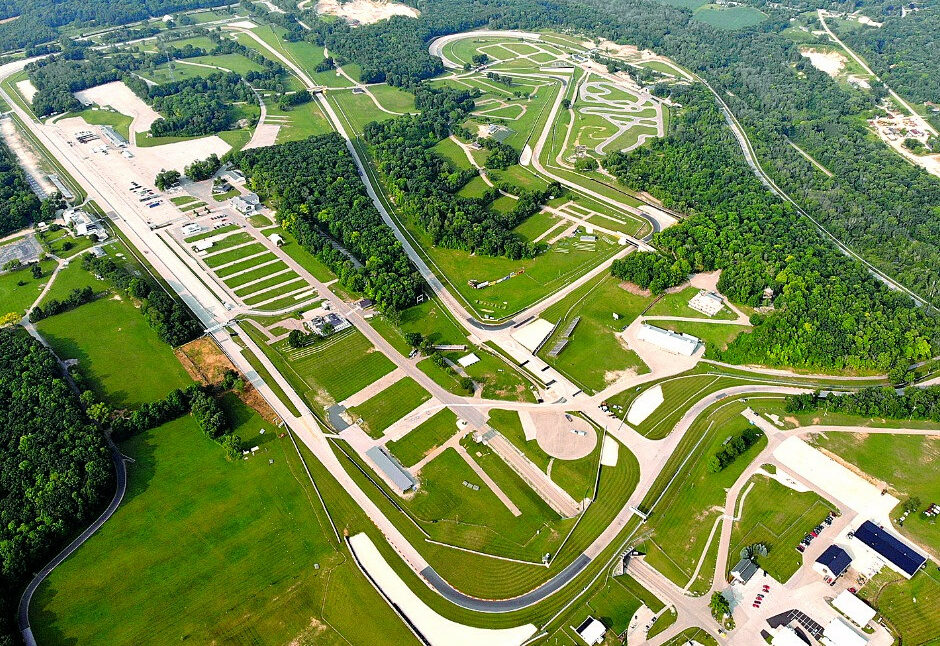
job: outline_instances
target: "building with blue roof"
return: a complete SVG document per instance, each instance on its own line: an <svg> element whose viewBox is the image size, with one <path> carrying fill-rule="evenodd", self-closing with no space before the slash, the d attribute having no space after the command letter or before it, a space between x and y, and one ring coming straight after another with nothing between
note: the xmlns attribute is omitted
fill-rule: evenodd
<svg viewBox="0 0 940 646"><path fill-rule="evenodd" d="M845 550L838 546L833 544L828 547L816 560L812 567L816 571L820 573L825 580L834 580L843 574L851 564L852 558Z"/></svg>
<svg viewBox="0 0 940 646"><path fill-rule="evenodd" d="M853 538L859 543L876 554L892 569L909 579L926 563L927 558L899 539L881 527L870 521L865 521L855 530Z"/></svg>

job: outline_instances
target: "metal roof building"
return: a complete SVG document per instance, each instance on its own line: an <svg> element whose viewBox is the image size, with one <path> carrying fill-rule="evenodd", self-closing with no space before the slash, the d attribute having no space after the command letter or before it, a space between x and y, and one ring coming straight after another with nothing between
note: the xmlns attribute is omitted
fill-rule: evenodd
<svg viewBox="0 0 940 646"><path fill-rule="evenodd" d="M830 545L816 560L812 567L824 577L828 579L834 579L840 576L847 570L850 565L852 560L849 554L839 546L835 545Z"/></svg>
<svg viewBox="0 0 940 646"><path fill-rule="evenodd" d="M685 356L691 356L697 351L701 343L700 339L691 335L679 333L643 323L637 337L638 339L655 345L666 351Z"/></svg>
<svg viewBox="0 0 940 646"><path fill-rule="evenodd" d="M865 521L854 531L854 539L875 553L890 567L907 578L911 578L925 563L927 559L905 543L871 521Z"/></svg>
<svg viewBox="0 0 940 646"><path fill-rule="evenodd" d="M397 489L402 493L406 492L412 489L416 484L412 476L398 462L393 459L379 446L375 446L368 450L365 454Z"/></svg>
<svg viewBox="0 0 940 646"><path fill-rule="evenodd" d="M847 590L844 590L833 600L832 605L851 621L860 627L864 627L874 618L877 613L869 605Z"/></svg>
<svg viewBox="0 0 940 646"><path fill-rule="evenodd" d="M740 560L731 571L731 578L737 580L743 583L747 583L757 572L759 568L753 560L744 558Z"/></svg>
<svg viewBox="0 0 940 646"><path fill-rule="evenodd" d="M825 628L820 642L826 646L865 646L868 642L867 638L858 633L840 618L836 617Z"/></svg>

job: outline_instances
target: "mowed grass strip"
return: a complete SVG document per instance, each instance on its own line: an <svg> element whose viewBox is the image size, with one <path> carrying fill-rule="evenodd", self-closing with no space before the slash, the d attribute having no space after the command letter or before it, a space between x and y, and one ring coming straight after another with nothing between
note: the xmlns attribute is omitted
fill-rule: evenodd
<svg viewBox="0 0 940 646"><path fill-rule="evenodd" d="M300 305L316 297L316 293L312 288L295 294L289 295L283 298L260 305L256 304L253 308L267 312L276 312L288 310Z"/></svg>
<svg viewBox="0 0 940 646"><path fill-rule="evenodd" d="M908 581L888 568L884 568L859 591L861 597L885 616L900 634L904 644L912 644L918 646L936 646L940 632L940 614L936 610L940 605L940 572L929 562L927 568Z"/></svg>
<svg viewBox="0 0 940 646"><path fill-rule="evenodd" d="M216 270L216 274L223 279L234 274L238 274L263 264L277 259L274 253L269 252L265 254L239 262L220 269ZM238 281L242 276L238 276L229 280ZM232 286L228 281L224 281L227 285ZM235 285L244 284L235 282ZM266 266L265 271L268 271Z"/></svg>
<svg viewBox="0 0 940 646"><path fill-rule="evenodd" d="M61 359L76 359L81 373L87 378L89 387L98 398L117 408L134 407L163 397L173 389L187 387L192 381L174 354L172 348L163 342L149 325L139 310L124 297L115 296L96 300L69 311L40 321L36 327Z"/></svg>
<svg viewBox="0 0 940 646"><path fill-rule="evenodd" d="M431 394L410 377L405 377L356 407L350 410L352 415L363 420L362 428L373 437L377 438L381 437L385 429L431 398Z"/></svg>
<svg viewBox="0 0 940 646"><path fill-rule="evenodd" d="M246 296L272 287L278 285L287 283L300 277L294 271L287 271L256 282L236 290L235 293L239 296ZM268 274L262 274L260 278Z"/></svg>
<svg viewBox="0 0 940 646"><path fill-rule="evenodd" d="M220 253L205 257L204 260L209 267L218 267L236 261L248 258L248 257L265 251L265 247L260 243L251 243L245 246L220 252Z"/></svg>
<svg viewBox="0 0 940 646"><path fill-rule="evenodd" d="M407 468L417 463L433 450L443 444L458 431L456 415L449 409L444 408L440 411L411 431L400 440L389 442L386 446L398 459Z"/></svg>
<svg viewBox="0 0 940 646"><path fill-rule="evenodd" d="M395 366L386 356L376 350L366 338L356 330L351 329L339 333L317 345L296 351L292 350L285 342L279 342L272 347L284 356L289 366L307 385L316 400L327 405L344 400L393 370ZM329 398L321 398L323 393Z"/></svg>
<svg viewBox="0 0 940 646"><path fill-rule="evenodd" d="M281 261L273 262L269 260L265 260L261 261L271 263L263 265L222 281L228 286L234 289L245 285L250 282L262 279L276 273L287 269L287 265Z"/></svg>
<svg viewBox="0 0 940 646"><path fill-rule="evenodd" d="M190 236L183 240L188 243L197 241L208 238L238 229L239 227L234 224L228 224L216 229L215 229Z"/></svg>
<svg viewBox="0 0 940 646"><path fill-rule="evenodd" d="M756 543L763 543L768 549L768 556L758 558L759 566L779 581L784 583L802 566L802 555L794 549L803 536L823 521L833 506L815 492L798 492L762 475L756 475L751 480L753 486L744 499L742 517L734 523L729 551L728 573L738 559L742 549ZM740 496L736 506L740 504Z"/></svg>
<svg viewBox="0 0 940 646"><path fill-rule="evenodd" d="M239 245L249 242L253 240L252 236L246 232L236 232L214 241L212 246L207 253L211 254Z"/></svg>
<svg viewBox="0 0 940 646"><path fill-rule="evenodd" d="M296 279L279 287L265 291L244 299L246 305L254 305L285 295L301 291L310 286L302 279L298 277Z"/></svg>

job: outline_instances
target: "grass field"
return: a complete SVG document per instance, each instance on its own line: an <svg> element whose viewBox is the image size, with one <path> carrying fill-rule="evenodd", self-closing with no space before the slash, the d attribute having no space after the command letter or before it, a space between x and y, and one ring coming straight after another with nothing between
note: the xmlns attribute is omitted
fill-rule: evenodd
<svg viewBox="0 0 940 646"><path fill-rule="evenodd" d="M314 100L292 108L287 111L280 110L276 104L268 102L267 111L268 118L266 123L281 125L277 135L276 143L282 143L288 141L302 140L314 135L327 134L333 130L331 125L319 106L318 102Z"/></svg>
<svg viewBox="0 0 940 646"><path fill-rule="evenodd" d="M88 381L88 385L98 398L117 408L133 407L161 398L174 388L187 386L191 380L169 346L162 341L148 324L138 309L124 297L113 296L99 299L70 311L45 319L36 324L38 329L61 359L77 359L79 368Z"/></svg>
<svg viewBox="0 0 940 646"><path fill-rule="evenodd" d="M104 109L87 109L69 116L76 116L80 117L88 123L92 125L110 125L117 132L127 140L129 137L129 127L132 121L132 117L123 114L112 110Z"/></svg>
<svg viewBox="0 0 940 646"><path fill-rule="evenodd" d="M912 497L919 497L923 507L935 502L940 502L940 470L932 467L940 454L940 439L935 435L930 437L886 434L827 433L814 439L815 444L832 452L871 476L887 482L902 501ZM894 524L895 529L923 545L935 547L940 546L940 525L936 518L928 519L920 513L909 515L902 528ZM902 512L899 508L893 515L895 519Z"/></svg>
<svg viewBox="0 0 940 646"><path fill-rule="evenodd" d="M267 353L283 375L294 384L295 388L311 407L323 409L354 394L394 369L394 364L386 357L375 349L364 336L354 329L347 329L334 335L324 342L298 350L291 349L284 340L268 347L264 337L251 326L245 325L246 331Z"/></svg>
<svg viewBox="0 0 940 646"><path fill-rule="evenodd" d="M598 392L631 369L640 375L649 371L641 359L621 341L619 334L648 304L650 298L634 295L621 288L618 279L606 274L577 290L545 311L542 316L557 325L557 329L542 347L538 355L588 393ZM550 357L550 352L576 317L581 317L565 349L556 357Z"/></svg>
<svg viewBox="0 0 940 646"><path fill-rule="evenodd" d="M401 440L389 442L386 446L398 459L404 466L409 467L417 463L432 450L441 445L457 432L457 416L449 409L445 408L412 430Z"/></svg>
<svg viewBox="0 0 940 646"><path fill-rule="evenodd" d="M749 404L731 400L711 407L692 424L642 504L645 509L656 500L673 475L679 473L651 514L648 524L655 534L645 543L648 562L681 587L688 583L702 554L715 519L725 505L726 491L766 444L766 439L762 438L720 473L710 473L707 468L708 459L720 448L727 437L747 427L750 423L739 413ZM717 540L712 540L705 563L689 590L699 593L708 589L714 569Z"/></svg>
<svg viewBox="0 0 940 646"><path fill-rule="evenodd" d="M940 643L940 615L935 611L940 605L940 574L935 567L929 564L926 570L915 575L910 581L887 568L861 588L859 595L886 617L895 631L900 633L903 644L914 646L935 646Z"/></svg>
<svg viewBox="0 0 940 646"><path fill-rule="evenodd" d="M731 30L737 30L756 25L766 20L767 15L755 8L746 6L724 6L712 4L704 4L693 12L693 19L720 29Z"/></svg>
<svg viewBox="0 0 940 646"><path fill-rule="evenodd" d="M99 280L90 272L84 270L79 262L74 262L59 271L52 285L39 305L43 305L54 299L65 300L73 289L81 289L89 285L94 291L99 292L107 288L107 284Z"/></svg>
<svg viewBox="0 0 940 646"><path fill-rule="evenodd" d="M130 457L128 493L114 517L73 556L53 572L36 597L31 618L34 632L42 643L168 644L174 642L278 645L292 642L299 644L379 643L383 638L414 644L409 632L341 551L290 439L276 437L275 429L231 398L225 404L238 425L236 430L249 445L259 445L262 451L247 460L226 461L219 446L202 435L189 415L125 442L120 449ZM370 622L357 620L361 612L369 612Z"/></svg>
<svg viewBox="0 0 940 646"><path fill-rule="evenodd" d="M430 394L410 377L404 377L357 407L350 409L350 413L353 417L362 419L362 429L375 438L380 438L383 434L384 430L431 398Z"/></svg>
<svg viewBox="0 0 940 646"><path fill-rule="evenodd" d="M732 340L742 333L747 331L751 328L746 325L711 323L700 323L696 322L659 320L660 321L650 321L653 325L678 332L690 334L699 338L706 345L706 353L711 349L725 349Z"/></svg>
<svg viewBox="0 0 940 646"><path fill-rule="evenodd" d="M432 149L445 157L457 168L465 170L472 168L472 166L464 151L458 144L448 137L437 143ZM466 187L460 191L462 195Z"/></svg>
<svg viewBox="0 0 940 646"><path fill-rule="evenodd" d="M328 99L354 126L357 132L361 132L366 125L374 121L385 121L396 116L380 110L367 94L354 94L350 91L335 91L328 94Z"/></svg>
<svg viewBox="0 0 940 646"><path fill-rule="evenodd" d="M44 274L38 279L33 278L31 271L27 268L0 274L0 315L14 312L24 315L26 310L40 295L43 289L56 265L55 261L45 261L40 264Z"/></svg>
<svg viewBox="0 0 940 646"><path fill-rule="evenodd" d="M204 261L210 268L214 268L240 260L244 259L255 254L265 251L265 247L260 243L255 242L246 246L217 253L210 253L204 257Z"/></svg>
<svg viewBox="0 0 940 646"><path fill-rule="evenodd" d="M639 608L645 605L655 612L662 610L664 604L654 595L643 587L634 579L628 575L607 579L605 585L598 590L584 605L589 614L603 622L608 627L619 635L628 629L630 620Z"/></svg>
<svg viewBox="0 0 940 646"><path fill-rule="evenodd" d="M768 549L768 555L757 559L760 567L781 583L785 583L802 565L802 555L795 550L802 537L823 521L833 506L814 492L797 492L763 475L756 475L749 481L754 485L744 499L742 517L734 523L728 557L728 572L738 560L742 549L756 543L763 543ZM740 504L740 498L736 503L736 511Z"/></svg>
<svg viewBox="0 0 940 646"><path fill-rule="evenodd" d="M664 295L646 312L646 316L672 316L698 318L716 320L734 320L737 316L725 306L715 316L710 317L689 307L688 303L700 290L694 287L687 287L679 292Z"/></svg>

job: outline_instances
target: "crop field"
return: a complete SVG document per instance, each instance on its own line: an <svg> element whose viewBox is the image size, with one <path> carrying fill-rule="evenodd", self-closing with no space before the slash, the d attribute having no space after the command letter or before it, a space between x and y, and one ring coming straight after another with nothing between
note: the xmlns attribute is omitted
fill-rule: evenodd
<svg viewBox="0 0 940 646"><path fill-rule="evenodd" d="M725 306L715 316L710 317L689 307L688 303L700 290L694 287L688 287L676 293L668 293L664 295L646 312L646 316L671 316L717 320L733 320L737 317Z"/></svg>
<svg viewBox="0 0 940 646"><path fill-rule="evenodd" d="M449 408L444 408L427 420L412 430L401 440L389 442L386 446L404 466L410 467L417 463L425 456L457 433L457 417Z"/></svg>
<svg viewBox="0 0 940 646"><path fill-rule="evenodd" d="M79 369L88 381L89 387L98 398L117 408L131 408L163 397L172 389L185 387L192 381L169 346L162 341L148 324L141 312L124 296L114 296L99 299L70 311L47 318L37 323L37 328L61 359L77 359Z"/></svg>
<svg viewBox="0 0 940 646"><path fill-rule="evenodd" d="M597 392L631 370L641 374L649 371L641 359L625 345L618 334L648 305L649 298L634 295L621 288L618 280L609 275L603 275L600 280L591 281L586 289L579 289L552 307L552 313L559 312L558 318L548 318L551 322L558 323L556 330L543 346L539 356L589 393ZM572 322L580 317L567 345L557 357L550 356L550 352Z"/></svg>
<svg viewBox="0 0 940 646"><path fill-rule="evenodd" d="M758 565L779 582L784 583L800 568L803 562L802 555L795 550L803 536L820 524L835 507L814 492L797 492L763 475L756 475L749 480L754 485L744 498L742 517L734 523L728 557L728 573L738 559L741 549L760 542L768 548L768 556L757 558ZM740 498L736 503L736 511L740 506Z"/></svg>
<svg viewBox="0 0 940 646"><path fill-rule="evenodd" d="M720 473L708 472L707 461L722 445L727 437L748 427L749 423L740 413L748 404L735 399L711 407L695 421L682 440L644 501L643 507L653 504L674 473L679 473L653 511L648 524L655 534L646 542L647 561L681 588L689 582L703 551L708 550L704 564L690 588L693 592L703 592L709 588L717 551L717 538L706 544L713 525L725 503L726 491L766 445L766 437L761 439Z"/></svg>
<svg viewBox="0 0 940 646"><path fill-rule="evenodd" d="M920 498L923 507L935 502L940 502L940 469L924 467L935 464L940 453L940 440L935 436L917 436L874 433L870 434L838 433L831 432L813 438L815 444L837 455L869 475L884 481L895 491L902 502L911 497ZM902 528L894 524L894 529L923 545L932 546L940 545L940 526L935 519L929 519L919 513L909 515ZM909 426L908 420L899 421L894 424ZM829 418L822 423L832 423ZM902 512L897 510L894 517Z"/></svg>
<svg viewBox="0 0 940 646"><path fill-rule="evenodd" d="M247 460L226 461L221 448L201 434L190 415L124 442L120 449L135 460L129 467L128 492L119 510L84 546L51 574L36 596L30 619L40 643L108 643L165 644L187 639L196 643L228 642L273 645L291 642L327 644L375 642L384 637L412 643L407 630L351 563L344 557L289 438L277 438L274 428L231 397L224 402L241 438L262 450ZM147 590L151 603L140 603L140 590ZM371 622L357 621L360 612L369 612Z"/></svg>
<svg viewBox="0 0 940 646"><path fill-rule="evenodd" d="M935 611L940 604L940 574L935 567L928 565L927 569L915 575L911 580L907 580L887 568L861 588L859 595L885 616L895 630L900 633L903 643L915 646L936 646L940 632L940 615Z"/></svg>
<svg viewBox="0 0 940 646"><path fill-rule="evenodd" d="M368 400L350 410L350 414L355 418L362 418L362 429L373 437L380 438L388 427L430 399L431 395L422 387L410 377L404 377Z"/></svg>

